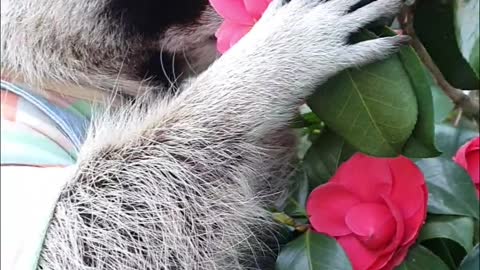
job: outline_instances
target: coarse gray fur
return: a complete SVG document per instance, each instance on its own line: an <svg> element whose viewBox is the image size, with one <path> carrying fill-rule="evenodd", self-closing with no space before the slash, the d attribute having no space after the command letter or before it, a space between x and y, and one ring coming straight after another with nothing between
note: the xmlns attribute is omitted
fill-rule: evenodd
<svg viewBox="0 0 480 270"><path fill-rule="evenodd" d="M394 52L407 40L403 37L386 37L350 45L346 43L348 35L378 18L393 16L401 6L401 0L378 0L353 12L346 12L360 0L293 0L287 4L274 0L262 18L242 40L198 76L183 81L177 94L159 97L145 93L144 80L130 75L141 60L143 47L160 45L170 52L187 52L200 71L213 61L216 52L208 40L220 23L210 8L204 11L202 22L194 26L172 27L158 40L145 40L141 37L125 37L114 31L107 21L97 21L95 14L106 1L16 0L2 0L2 71L21 77L23 82L38 85L53 81L85 91L116 89L122 93L137 94L138 101L132 104L125 103L96 118L77 162L75 174L61 196L41 254L40 269L71 270L99 269L104 270L135 269L158 270L264 269L257 258L274 256L264 243L264 235L272 234L275 227L266 208L285 194L286 176L291 171L295 142L288 129L289 121L294 117L298 105L312 92L313 87L345 68L363 65L381 59ZM198 51L207 56L198 58Z"/></svg>

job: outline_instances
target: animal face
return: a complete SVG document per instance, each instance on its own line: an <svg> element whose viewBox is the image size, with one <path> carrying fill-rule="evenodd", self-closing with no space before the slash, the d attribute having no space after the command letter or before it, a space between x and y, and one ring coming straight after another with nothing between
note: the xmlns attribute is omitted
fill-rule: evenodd
<svg viewBox="0 0 480 270"><path fill-rule="evenodd" d="M216 57L214 34L220 23L220 19L213 10L206 0L82 0L1 0L2 69L22 76L30 83L57 81L78 84L95 88L106 89L124 84L136 87L134 82L149 79L155 83L169 81L183 73L193 70L199 72L208 66Z"/></svg>

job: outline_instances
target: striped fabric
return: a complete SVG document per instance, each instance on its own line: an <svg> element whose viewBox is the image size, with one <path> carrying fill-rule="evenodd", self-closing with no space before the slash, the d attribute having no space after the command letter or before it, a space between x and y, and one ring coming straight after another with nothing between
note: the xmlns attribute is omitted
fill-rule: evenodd
<svg viewBox="0 0 480 270"><path fill-rule="evenodd" d="M1 81L1 165L24 165L45 167L52 166L66 166L71 165L76 161L77 154L83 142L91 114L91 108L86 102L50 94L48 99L32 94L27 90L5 81Z"/></svg>
<svg viewBox="0 0 480 270"><path fill-rule="evenodd" d="M2 80L1 85L1 174L0 178L1 184L1 269L12 270L36 270L44 239L60 193L74 171L76 158L80 148L85 138L92 110L91 106L85 102L48 93L48 99L33 94L29 90Z"/></svg>

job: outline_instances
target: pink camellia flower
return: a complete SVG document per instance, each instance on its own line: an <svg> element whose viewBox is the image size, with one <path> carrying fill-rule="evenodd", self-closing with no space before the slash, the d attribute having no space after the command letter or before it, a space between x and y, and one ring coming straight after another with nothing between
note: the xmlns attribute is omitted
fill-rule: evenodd
<svg viewBox="0 0 480 270"><path fill-rule="evenodd" d="M405 258L409 249L413 245L426 218L427 202L428 195L424 177L422 173L414 163L405 157L386 159L370 157L363 154L356 154L348 161L343 164L329 182L315 189L310 195L306 206L311 225L316 232L323 233L336 238L345 251L355 270L390 270L399 265Z"/></svg>
<svg viewBox="0 0 480 270"><path fill-rule="evenodd" d="M224 21L220 28L216 31L217 43L217 47L220 53L224 53L247 33L248 33L255 23L259 20L271 1L272 0L210 0L211 4L218 14L224 18Z"/></svg>
<svg viewBox="0 0 480 270"><path fill-rule="evenodd" d="M480 137L478 137L468 142L459 149L454 157L454 161L468 172L473 181L477 191L477 194L480 198Z"/></svg>

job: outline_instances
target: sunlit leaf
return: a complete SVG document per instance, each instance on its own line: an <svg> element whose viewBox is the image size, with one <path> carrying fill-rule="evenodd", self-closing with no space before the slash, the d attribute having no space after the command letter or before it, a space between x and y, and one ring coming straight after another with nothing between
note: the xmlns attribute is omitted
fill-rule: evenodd
<svg viewBox="0 0 480 270"><path fill-rule="evenodd" d="M479 16L480 8L479 0L454 0L455 20L455 29L458 45L463 56L468 62L477 75L477 77L480 77L480 49L479 45L480 37L480 33Z"/></svg>

